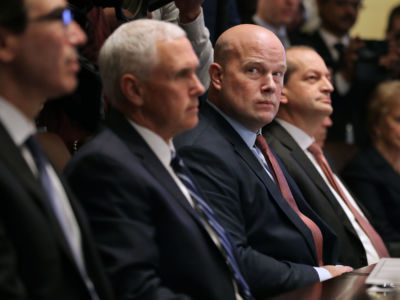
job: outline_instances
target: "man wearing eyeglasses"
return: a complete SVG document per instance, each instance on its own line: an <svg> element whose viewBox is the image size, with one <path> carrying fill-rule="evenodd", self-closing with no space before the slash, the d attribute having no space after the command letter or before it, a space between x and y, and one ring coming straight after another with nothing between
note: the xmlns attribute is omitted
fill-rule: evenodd
<svg viewBox="0 0 400 300"><path fill-rule="evenodd" d="M89 237L87 226L69 192L44 154L35 136L36 129L34 119L47 99L72 92L77 84L76 74L79 69L78 57L76 48L85 42L86 36L73 20L65 0L12 0L14 1L0 1L0 196L0 299L83 300L113 299L108 283L102 272L99 260L92 242Z"/></svg>

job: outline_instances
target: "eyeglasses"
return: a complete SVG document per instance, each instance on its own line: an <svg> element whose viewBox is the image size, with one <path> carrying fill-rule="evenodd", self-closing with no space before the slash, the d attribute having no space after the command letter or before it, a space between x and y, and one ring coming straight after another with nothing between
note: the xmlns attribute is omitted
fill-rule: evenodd
<svg viewBox="0 0 400 300"><path fill-rule="evenodd" d="M45 15L40 16L33 19L30 19L29 22L34 22L53 21L62 21L63 24L66 28L73 20L73 15L70 9L68 8L57 8Z"/></svg>

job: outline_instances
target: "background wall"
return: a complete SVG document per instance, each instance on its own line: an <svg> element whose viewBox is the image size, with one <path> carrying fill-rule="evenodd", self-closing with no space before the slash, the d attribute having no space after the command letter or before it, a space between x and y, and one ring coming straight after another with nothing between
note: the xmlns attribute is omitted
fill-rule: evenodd
<svg viewBox="0 0 400 300"><path fill-rule="evenodd" d="M394 6L400 5L400 0L363 0L363 8L360 10L358 20L351 32L352 37L357 35L361 38L366 39L384 39L386 27L388 17L391 10ZM311 19L305 25L303 29L306 31L312 31L319 27L319 22L318 13L316 5L316 0L303 0L304 5L305 5Z"/></svg>
<svg viewBox="0 0 400 300"><path fill-rule="evenodd" d="M354 36L358 35L360 38L367 39L383 39L385 35L386 26L389 14L391 10L394 6L400 5L400 0L363 0L363 9L360 11L357 23L356 23L351 32L351 35Z"/></svg>

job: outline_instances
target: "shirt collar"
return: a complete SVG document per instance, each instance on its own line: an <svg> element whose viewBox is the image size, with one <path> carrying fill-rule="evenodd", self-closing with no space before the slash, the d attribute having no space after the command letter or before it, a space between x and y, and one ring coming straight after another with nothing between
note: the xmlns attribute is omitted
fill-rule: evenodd
<svg viewBox="0 0 400 300"><path fill-rule="evenodd" d="M314 143L315 139L315 138L308 135L302 130L296 126L288 122L278 118L274 119L288 132L297 143L303 151L307 150L307 149L310 145Z"/></svg>
<svg viewBox="0 0 400 300"><path fill-rule="evenodd" d="M341 38L338 38L334 35L325 29L320 27L319 32L322 38L326 44L330 49L334 48L334 45L338 43L342 43L345 47L347 47L350 41L350 39L349 35L346 35Z"/></svg>
<svg viewBox="0 0 400 300"><path fill-rule="evenodd" d="M155 154L164 166L168 168L171 161L172 155L175 151L174 145L171 140L167 143L158 135L152 131L147 128L140 125L131 120L132 119L127 118L128 122L135 128Z"/></svg>
<svg viewBox="0 0 400 300"><path fill-rule="evenodd" d="M3 125L9 134L11 138L17 146L21 146L26 140L29 136L36 133L36 128L34 123L30 120L20 111L13 105L6 100L0 96L0 119Z"/></svg>
<svg viewBox="0 0 400 300"><path fill-rule="evenodd" d="M237 121L232 118L228 116L224 113L210 101L206 101L229 123L240 136L249 148L251 149L254 147L257 135L262 133L260 128L257 132L254 132L250 130Z"/></svg>

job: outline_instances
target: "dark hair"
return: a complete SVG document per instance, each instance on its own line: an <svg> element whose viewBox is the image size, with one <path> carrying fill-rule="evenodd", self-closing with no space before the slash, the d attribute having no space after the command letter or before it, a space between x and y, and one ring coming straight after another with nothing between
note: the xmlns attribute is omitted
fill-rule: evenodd
<svg viewBox="0 0 400 300"><path fill-rule="evenodd" d="M6 28L11 31L15 33L20 33L24 31L26 27L27 23L27 15L26 8L24 0L13 0L11 1L0 1L0 26Z"/></svg>
<svg viewBox="0 0 400 300"><path fill-rule="evenodd" d="M386 32L387 33L391 32L393 28L393 24L395 19L396 18L400 16L400 5L399 5L395 7L391 10L388 20L388 22Z"/></svg>

